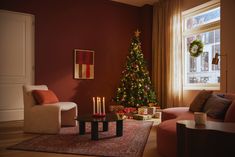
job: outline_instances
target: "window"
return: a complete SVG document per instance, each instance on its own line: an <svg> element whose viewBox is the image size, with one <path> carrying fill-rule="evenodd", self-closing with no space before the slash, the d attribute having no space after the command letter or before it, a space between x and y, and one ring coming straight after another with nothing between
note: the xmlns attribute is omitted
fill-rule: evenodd
<svg viewBox="0 0 235 157"><path fill-rule="evenodd" d="M208 56L208 52L204 52L201 56L201 71L204 72L209 71L209 66L208 59L209 61Z"/></svg>
<svg viewBox="0 0 235 157"><path fill-rule="evenodd" d="M198 89L203 89L220 90L220 61L218 65L212 65L212 60L216 53L220 53L220 2L217 0L213 0L199 6L183 12L182 17L182 26L183 24L182 33L182 40L184 67L184 89L191 89L189 90ZM204 45L203 52L200 56L196 57L190 56L189 49L190 43L197 39L202 41Z"/></svg>

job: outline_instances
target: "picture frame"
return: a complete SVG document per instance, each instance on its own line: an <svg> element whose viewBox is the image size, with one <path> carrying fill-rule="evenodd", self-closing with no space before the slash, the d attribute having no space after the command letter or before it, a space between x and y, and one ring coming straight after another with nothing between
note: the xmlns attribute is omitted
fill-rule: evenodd
<svg viewBox="0 0 235 157"><path fill-rule="evenodd" d="M94 56L95 52L92 50L74 49L74 79L94 79Z"/></svg>

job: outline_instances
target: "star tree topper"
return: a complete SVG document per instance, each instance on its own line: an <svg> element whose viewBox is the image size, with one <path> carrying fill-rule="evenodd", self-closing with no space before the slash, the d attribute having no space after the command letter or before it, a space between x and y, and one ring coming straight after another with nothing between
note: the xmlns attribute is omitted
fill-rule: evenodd
<svg viewBox="0 0 235 157"><path fill-rule="evenodd" d="M137 29L135 32L135 36L138 37L139 37L141 32Z"/></svg>

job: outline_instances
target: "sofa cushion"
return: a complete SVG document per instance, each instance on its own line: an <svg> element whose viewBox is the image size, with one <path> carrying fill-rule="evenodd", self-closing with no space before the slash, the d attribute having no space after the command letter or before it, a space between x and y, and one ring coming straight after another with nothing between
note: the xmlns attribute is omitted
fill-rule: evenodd
<svg viewBox="0 0 235 157"><path fill-rule="evenodd" d="M211 95L213 92L214 91L201 90L203 91L200 91L196 97L194 99L190 105L190 106L189 110L193 112L198 112L202 111L204 105L207 100Z"/></svg>
<svg viewBox="0 0 235 157"><path fill-rule="evenodd" d="M235 122L235 101L233 101L231 105L229 107L226 113L224 120L224 122Z"/></svg>
<svg viewBox="0 0 235 157"><path fill-rule="evenodd" d="M32 93L34 97L36 102L37 102L37 104L41 105L45 104L49 104L59 102L59 101L57 97L53 91L49 90L33 90Z"/></svg>
<svg viewBox="0 0 235 157"><path fill-rule="evenodd" d="M224 117L228 108L232 101L228 99L224 98L221 97L216 95L217 94L212 94L208 99L205 104L203 108L203 112L207 113L207 115L213 118L218 119L224 119Z"/></svg>
<svg viewBox="0 0 235 157"><path fill-rule="evenodd" d="M177 118L178 117L181 115L186 114L191 114L193 113L189 111L189 107L174 107L170 108L167 108L162 110L162 115L161 120L164 121Z"/></svg>

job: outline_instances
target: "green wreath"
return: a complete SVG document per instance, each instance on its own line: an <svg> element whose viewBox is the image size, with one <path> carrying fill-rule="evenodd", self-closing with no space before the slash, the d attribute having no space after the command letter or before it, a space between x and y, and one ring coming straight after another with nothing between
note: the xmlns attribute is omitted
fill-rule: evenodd
<svg viewBox="0 0 235 157"><path fill-rule="evenodd" d="M189 47L189 51L190 55L194 57L198 57L203 51L203 48L204 46L201 40L196 40L198 39L195 40L191 43Z"/></svg>

